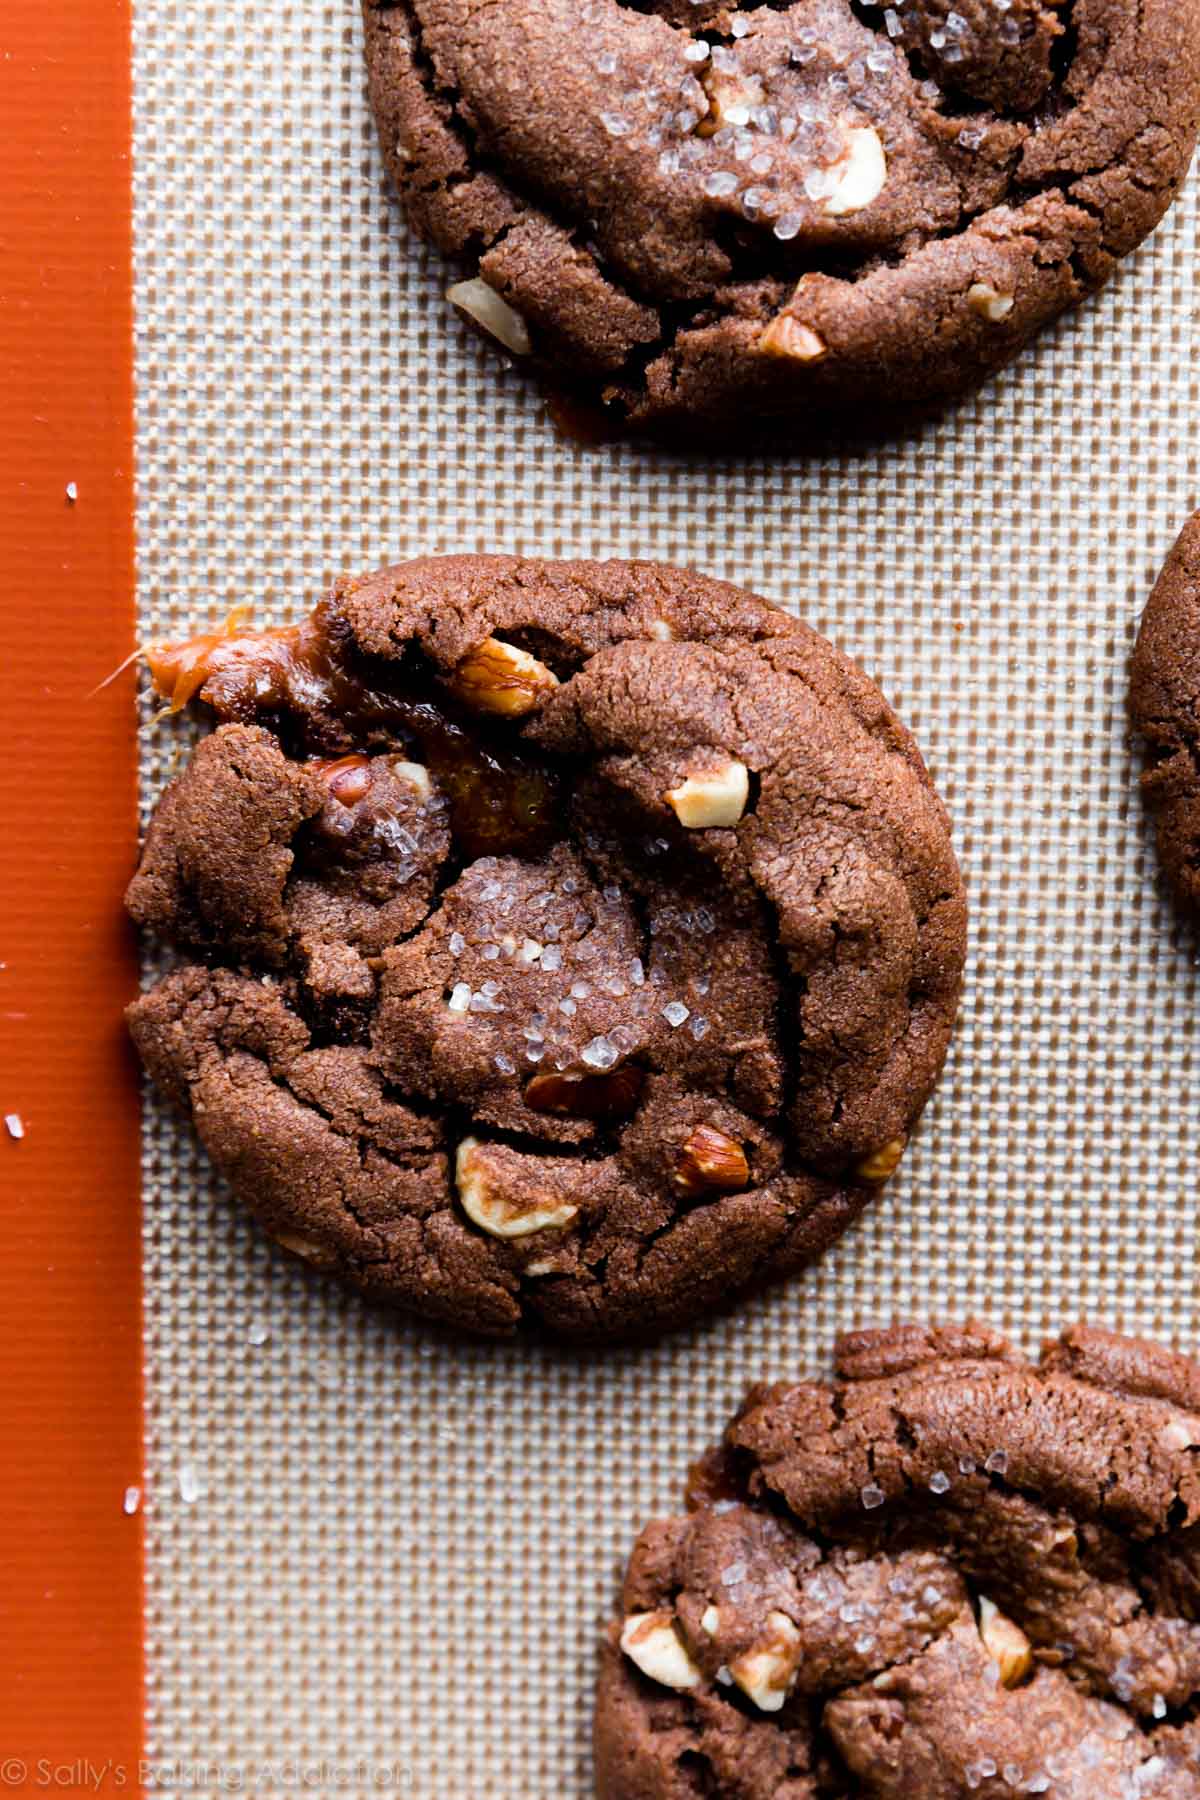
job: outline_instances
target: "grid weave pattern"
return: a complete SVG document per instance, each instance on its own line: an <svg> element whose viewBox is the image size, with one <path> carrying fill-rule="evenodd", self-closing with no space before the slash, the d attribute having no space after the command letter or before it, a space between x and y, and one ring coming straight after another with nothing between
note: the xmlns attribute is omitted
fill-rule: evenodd
<svg viewBox="0 0 1200 1800"><path fill-rule="evenodd" d="M1123 717L1127 654L1146 589L1198 491L1188 426L1200 403L1194 347L1195 190L1098 302L1048 335L1018 368L942 425L860 459L686 463L655 453L563 443L536 396L470 340L444 305L445 269L407 236L383 178L363 95L357 20L331 0L135 0L140 627L144 637L194 630L247 598L263 623L306 608L333 574L420 552L497 549L552 555L655 555L742 582L799 611L873 671L917 733L953 814L974 913L967 993L949 1068L897 1181L819 1268L726 1321L637 1354L584 1355L469 1345L371 1312L285 1262L232 1210L186 1132L150 1101L145 1133L149 1741L153 1756L243 1765L249 1792L295 1792L297 1776L252 1771L264 1758L378 1764L384 1773L318 1772L310 1791L511 1796L585 1796L596 1631L637 1525L675 1500L685 1464L717 1430L750 1378L822 1368L836 1329L899 1315L982 1313L1027 1341L1080 1314L1191 1344L1195 1335L1196 958L1157 881ZM142 789L148 806L186 747L187 727L146 732Z"/></svg>

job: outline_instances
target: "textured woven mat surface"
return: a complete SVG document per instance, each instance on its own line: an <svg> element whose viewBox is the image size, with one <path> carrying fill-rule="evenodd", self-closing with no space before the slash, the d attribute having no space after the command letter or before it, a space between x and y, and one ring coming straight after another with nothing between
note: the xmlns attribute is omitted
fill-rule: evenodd
<svg viewBox="0 0 1200 1800"><path fill-rule="evenodd" d="M154 1757L240 1766L246 1791L410 1792L429 1800L488 1792L508 1800L586 1796L595 1633L637 1525L675 1500L685 1464L713 1435L752 1377L823 1368L836 1329L898 1315L983 1313L1028 1340L1079 1314L1195 1343L1196 953L1158 887L1124 722L1125 665L1145 591L1199 490L1192 439L1200 398L1195 348L1195 189L1104 295L949 422L862 460L682 464L657 454L563 443L536 397L471 341L443 302L447 271L408 237L383 180L362 90L357 17L331 0L137 0L135 39L140 614L143 636L192 631L246 599L264 624L307 607L333 574L412 554L456 550L659 556L748 584L797 611L863 661L917 733L953 814L974 913L967 993L949 1068L897 1181L821 1267L729 1320L637 1354L579 1356L465 1344L368 1312L284 1262L231 1208L185 1132L151 1103L145 1133L149 1746ZM187 733L163 726L144 736L147 805L176 763ZM256 1767L285 1757L330 1765L324 1772Z"/></svg>

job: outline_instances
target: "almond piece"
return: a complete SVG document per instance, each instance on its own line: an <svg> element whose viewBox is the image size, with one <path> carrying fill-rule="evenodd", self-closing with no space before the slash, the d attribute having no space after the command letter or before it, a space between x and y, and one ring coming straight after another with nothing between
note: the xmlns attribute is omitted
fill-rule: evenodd
<svg viewBox="0 0 1200 1800"><path fill-rule="evenodd" d="M559 685L557 678L549 668L524 650L490 636L461 660L451 680L452 690L459 699L482 711L505 717L521 717L535 710L550 692Z"/></svg>
<svg viewBox="0 0 1200 1800"><path fill-rule="evenodd" d="M707 1191L733 1192L745 1187L749 1180L749 1166L741 1143L714 1127L702 1124L694 1129L678 1153L671 1179L673 1186L686 1197L693 1197Z"/></svg>

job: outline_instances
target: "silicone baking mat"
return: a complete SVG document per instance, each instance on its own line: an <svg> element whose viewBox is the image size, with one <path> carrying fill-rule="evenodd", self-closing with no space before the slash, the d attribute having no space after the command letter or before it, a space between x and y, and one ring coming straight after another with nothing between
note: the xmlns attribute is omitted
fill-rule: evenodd
<svg viewBox="0 0 1200 1800"><path fill-rule="evenodd" d="M1123 719L1127 656L1145 593L1181 522L1196 503L1195 189L1104 296L948 421L868 456L822 461L681 461L642 449L581 447L555 435L539 397L471 341L443 301L449 271L409 237L386 187L364 99L358 18L331 0L136 0L134 55L139 627L142 637L191 631L247 600L262 623L305 609L335 574L418 553L460 550L663 557L750 585L800 613L862 660L916 731L954 816L974 918L966 993L951 1062L899 1177L837 1249L803 1279L722 1321L634 1355L478 1346L369 1312L272 1253L212 1180L188 1133L150 1101L144 1130L147 1423L148 1750L153 1758L241 1771L246 1791L410 1792L421 1797L587 1795L588 1729L597 1632L637 1526L676 1500L683 1473L753 1377L823 1368L836 1330L897 1315L983 1313L1028 1341L1078 1315L1195 1342L1196 955L1159 888ZM175 765L186 734L162 726L144 734L142 799L148 807Z"/></svg>

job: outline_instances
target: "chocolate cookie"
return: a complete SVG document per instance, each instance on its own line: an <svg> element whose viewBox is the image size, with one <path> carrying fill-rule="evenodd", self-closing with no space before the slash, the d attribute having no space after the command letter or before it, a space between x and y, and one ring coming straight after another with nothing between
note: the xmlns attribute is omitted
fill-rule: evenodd
<svg viewBox="0 0 1200 1800"><path fill-rule="evenodd" d="M650 1331L701 1315L747 1284L793 1272L837 1235L895 1166L944 1060L964 959L964 900L944 813L911 737L857 668L804 625L738 589L664 566L467 557L418 561L340 583L306 623L283 631L209 638L150 654L157 685L177 706L195 695L224 720L161 799L127 900L133 916L189 958L131 1009L132 1034L154 1078L192 1117L216 1164L280 1243L381 1297L484 1332L506 1333L526 1319L585 1338Z"/></svg>
<svg viewBox="0 0 1200 1800"><path fill-rule="evenodd" d="M1200 0L898 0L894 6L823 0L744 7L697 0L364 0L370 91L386 160L416 228L471 269L448 296L483 332L554 385L602 403L615 421L636 429L810 427L822 417L844 424L906 414L964 391L1008 362L1041 327L1100 285L1161 218L1186 171L1200 113Z"/></svg>
<svg viewBox="0 0 1200 1800"><path fill-rule="evenodd" d="M637 1542L625 1579L622 1614L606 1645L595 1732L599 1793L603 1800L931 1800L1038 1793L1052 1800L1200 1800L1200 1366L1156 1345L1081 1326L1068 1331L1031 1366L984 1326L856 1332L837 1346L837 1379L753 1390L718 1449L693 1470L688 1513L651 1524Z"/></svg>
<svg viewBox="0 0 1200 1800"><path fill-rule="evenodd" d="M1130 707L1133 724L1148 745L1149 763L1142 777L1142 793L1156 821L1159 856L1173 888L1188 908L1200 909L1200 516L1196 514L1185 527L1152 592L1144 612L1132 664Z"/></svg>

